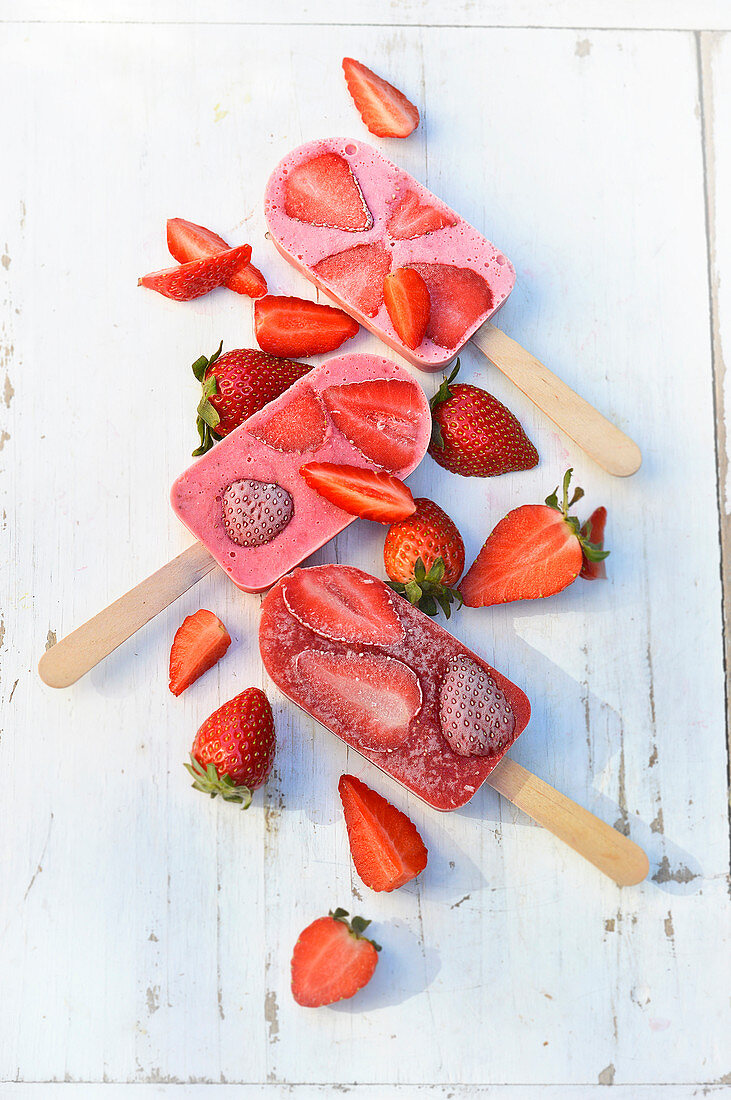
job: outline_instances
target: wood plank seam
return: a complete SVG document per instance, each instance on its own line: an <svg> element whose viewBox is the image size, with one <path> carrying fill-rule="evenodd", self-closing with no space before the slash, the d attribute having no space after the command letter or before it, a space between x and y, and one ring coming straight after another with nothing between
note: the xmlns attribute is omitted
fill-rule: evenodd
<svg viewBox="0 0 731 1100"><path fill-rule="evenodd" d="M718 296L720 279L716 246L716 201L714 147L714 111L711 64L716 35L712 33L695 32L697 58L704 186L705 225L708 261L708 274L709 319L711 342L711 362L715 428L714 437L717 471L717 496L721 573L723 646L726 713L726 734L728 750L727 781L731 792L731 717L728 681L728 671L731 666L731 634L729 619L731 612L731 517L726 509L725 500L729 474L728 451L729 438L724 415L724 397L726 370L721 340ZM729 829L731 833L731 806L729 812Z"/></svg>

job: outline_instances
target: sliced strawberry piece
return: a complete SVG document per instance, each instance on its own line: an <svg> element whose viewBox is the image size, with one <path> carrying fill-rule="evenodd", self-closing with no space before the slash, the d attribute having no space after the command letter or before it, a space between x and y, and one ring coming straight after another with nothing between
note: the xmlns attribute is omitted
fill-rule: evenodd
<svg viewBox="0 0 731 1100"><path fill-rule="evenodd" d="M393 523L414 513L415 507L412 494L404 483L389 473L343 464L324 462L310 462L302 466L299 471L308 486L329 501L350 514L382 523Z"/></svg>
<svg viewBox="0 0 731 1100"><path fill-rule="evenodd" d="M335 152L326 152L298 165L289 172L284 182L284 208L287 215L297 220L318 226L351 231L364 231L373 227L373 220L357 180L347 160Z"/></svg>
<svg viewBox="0 0 731 1100"><path fill-rule="evenodd" d="M387 227L388 232L393 239L402 240L409 240L440 229L456 225L458 220L455 214L446 208L442 208L425 201L413 190L408 190L393 208Z"/></svg>
<svg viewBox="0 0 731 1100"><path fill-rule="evenodd" d="M565 521L561 513L545 505L525 505L512 511L498 523L459 586L466 606L484 606L524 599L547 597L565 588L577 577L582 565L582 549L575 532Z"/></svg>
<svg viewBox="0 0 731 1100"><path fill-rule="evenodd" d="M486 756L497 752L512 741L515 728L515 716L508 698L486 671L465 655L451 659L440 687L439 698L439 720L442 734L454 752L462 756Z"/></svg>
<svg viewBox="0 0 731 1100"><path fill-rule="evenodd" d="M385 137L407 137L418 126L420 118L418 109L408 100L406 96L391 84L358 61L349 57L344 57L342 65L348 89L366 127L375 135Z"/></svg>
<svg viewBox="0 0 731 1100"><path fill-rule="evenodd" d="M376 891L390 892L415 878L427 865L428 852L421 837L412 821L388 801L354 776L346 774L339 779L338 789L343 806L351 853L356 870L365 885Z"/></svg>
<svg viewBox="0 0 731 1100"><path fill-rule="evenodd" d="M604 535L607 516L607 509L602 506L594 511L581 529L581 534L586 541L598 549L603 550L604 544ZM607 575L605 561L592 561L583 553L582 565L580 575L583 579L605 579Z"/></svg>
<svg viewBox="0 0 731 1100"><path fill-rule="evenodd" d="M297 570L284 580L282 592L284 601L291 614L305 626L322 636L336 641L385 646L395 644L403 638L404 630L391 598L380 582L365 576L360 570L350 567L325 565L317 567Z"/></svg>
<svg viewBox="0 0 731 1100"><path fill-rule="evenodd" d="M421 406L419 389L416 383L394 379L377 379L364 382L343 384L326 388L322 393L323 402L335 425L367 459L389 470L403 469L413 461Z"/></svg>
<svg viewBox="0 0 731 1100"><path fill-rule="evenodd" d="M327 420L321 404L313 391L309 387L305 387L282 409L276 412L265 422L248 429L252 435L274 449L286 453L311 451L321 446L325 439L327 430Z"/></svg>
<svg viewBox="0 0 731 1100"><path fill-rule="evenodd" d="M409 265L422 276L428 288L431 304L431 312L426 334L439 346L450 349L459 347L465 340L469 331L493 306L493 295L486 281L472 269L441 264L415 262Z"/></svg>
<svg viewBox="0 0 731 1100"><path fill-rule="evenodd" d="M229 538L238 545L251 548L264 545L272 541L289 523L294 513L294 503L290 494L279 484L243 479L231 483L223 492L222 509L225 529Z"/></svg>
<svg viewBox="0 0 731 1100"><path fill-rule="evenodd" d="M325 285L332 288L337 297L347 305L358 309L369 316L376 316L384 300L383 282L391 267L391 254L380 241L369 244L359 245L327 257L315 265L313 270Z"/></svg>
<svg viewBox="0 0 731 1100"><path fill-rule="evenodd" d="M425 336L430 315L430 297L425 281L413 268L406 267L386 276L383 286L383 295L388 313L397 334L410 349L418 348Z"/></svg>
<svg viewBox="0 0 731 1100"><path fill-rule="evenodd" d="M174 300L185 301L199 297L226 283L236 271L249 262L251 255L251 247L247 244L207 258L193 261L174 268L165 269L145 275L138 280L138 285L146 287Z"/></svg>
<svg viewBox="0 0 731 1100"><path fill-rule="evenodd" d="M177 697L222 657L231 643L231 638L222 622L210 610L200 609L192 615L187 616L176 632L170 652L169 675L169 689Z"/></svg>
<svg viewBox="0 0 731 1100"><path fill-rule="evenodd" d="M229 244L221 237L210 230L184 219L168 219L167 226L167 240L168 248L172 256L181 263L213 256L230 249ZM249 262L241 268L227 281L226 286L237 293L254 298L262 297L267 291L267 283L259 269Z"/></svg>
<svg viewBox="0 0 731 1100"><path fill-rule="evenodd" d="M256 338L261 348L271 354L286 358L313 355L334 350L358 332L359 324L340 309L291 296L267 296L256 301L254 309Z"/></svg>
<svg viewBox="0 0 731 1100"><path fill-rule="evenodd" d="M409 736L411 722L421 709L422 693L418 678L411 668L399 661L381 654L350 652L346 654L311 650L303 650L296 659L295 666L309 697L308 709L319 719L332 723L338 732L349 735L367 748L377 751L391 751L404 743Z"/></svg>
<svg viewBox="0 0 731 1100"><path fill-rule="evenodd" d="M291 962L291 987L294 1000L301 1006L318 1007L350 998L369 982L376 968L380 946L362 935L371 922L355 916L349 923L347 910L337 909L328 916L316 920L303 930L296 943Z"/></svg>

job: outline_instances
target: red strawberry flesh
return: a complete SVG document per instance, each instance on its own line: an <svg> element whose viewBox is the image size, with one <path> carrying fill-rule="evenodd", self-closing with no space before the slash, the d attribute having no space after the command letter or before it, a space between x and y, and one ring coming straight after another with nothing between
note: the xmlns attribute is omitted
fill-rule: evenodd
<svg viewBox="0 0 731 1100"><path fill-rule="evenodd" d="M387 228L389 235L395 240L410 240L440 229L457 225L457 219L453 212L447 208L442 208L421 199L415 191L409 189L392 208Z"/></svg>
<svg viewBox="0 0 731 1100"><path fill-rule="evenodd" d="M329 916L320 918L303 930L296 943L291 962L291 986L294 999L300 1005L306 1007L319 1007L352 997L369 982L376 968L378 957L377 949L368 939L354 936L346 923Z"/></svg>
<svg viewBox="0 0 731 1100"><path fill-rule="evenodd" d="M390 379L377 380L327 387L322 393L323 402L335 425L361 452L369 461L394 472L403 469L413 461L422 404L420 391L415 383Z"/></svg>
<svg viewBox="0 0 731 1100"><path fill-rule="evenodd" d="M485 279L470 268L435 263L413 262L409 266L418 272L425 281L430 296L431 308L426 335L442 348L456 349L464 343L474 326L493 306L493 295Z"/></svg>
<svg viewBox="0 0 731 1100"><path fill-rule="evenodd" d="M231 643L231 638L222 622L208 609L201 609L186 617L176 633L171 647L169 669L169 689L177 697L215 664L226 652Z"/></svg>
<svg viewBox="0 0 731 1100"><path fill-rule="evenodd" d="M251 246L246 245L206 258L192 261L175 268L169 268L145 275L138 280L138 285L151 289L169 298L180 301L191 300L206 294L227 282L237 270L249 262L251 255Z"/></svg>
<svg viewBox="0 0 731 1100"><path fill-rule="evenodd" d="M388 591L355 568L323 566L316 570L299 569L283 581L283 599L289 611L301 623L321 636L337 641L385 646L399 642L404 634L401 622L394 609L393 600Z"/></svg>
<svg viewBox="0 0 731 1100"><path fill-rule="evenodd" d="M376 891L393 891L416 877L427 865L427 849L412 821L388 801L353 775L341 775L338 787L343 807L352 858L359 876L366 885Z"/></svg>
<svg viewBox="0 0 731 1100"><path fill-rule="evenodd" d="M440 685L439 712L442 734L454 752L462 756L487 756L497 752L512 742L515 728L515 716L509 701L488 673L469 658L461 656L452 660Z"/></svg>
<svg viewBox="0 0 731 1100"><path fill-rule="evenodd" d="M358 183L346 159L334 152L326 152L298 165L288 173L284 187L285 211L289 217L317 226L350 231L363 231L372 228L373 220Z"/></svg>
<svg viewBox="0 0 731 1100"><path fill-rule="evenodd" d="M167 240L168 248L172 256L181 263L213 256L230 249L230 245L219 235L204 227L183 219L175 218L167 221ZM225 284L228 288L240 294L255 298L263 296L267 291L267 283L261 272L249 261L246 265L238 270Z"/></svg>
<svg viewBox="0 0 731 1100"><path fill-rule="evenodd" d="M389 316L396 332L406 345L413 350L419 347L423 341L428 326L431 308L430 296L425 282L419 273L412 268L406 267L398 270L385 278L383 288L384 299Z"/></svg>
<svg viewBox="0 0 731 1100"><path fill-rule="evenodd" d="M582 562L582 550L578 539L560 512L546 505L525 505L512 511L498 523L459 586L466 606L486 606L518 600L547 597L567 587L578 575Z"/></svg>
<svg viewBox="0 0 731 1100"><path fill-rule="evenodd" d="M322 406L312 390L308 388L302 388L285 407L276 413L266 422L250 429L252 435L274 449L284 453L302 453L319 448L325 440L327 429L327 421Z"/></svg>
<svg viewBox="0 0 731 1100"><path fill-rule="evenodd" d="M406 485L396 477L386 472L343 464L324 462L311 462L303 465L299 472L308 486L329 501L346 512L375 522L392 523L405 518L415 511L412 494Z"/></svg>
<svg viewBox="0 0 731 1100"><path fill-rule="evenodd" d="M257 300L254 309L256 338L261 348L270 354L286 357L308 356L332 351L357 333L359 328L358 322L340 309L291 296L268 295Z"/></svg>
<svg viewBox="0 0 731 1100"><path fill-rule="evenodd" d="M344 57L342 65L348 89L364 123L371 133L384 137L407 137L418 125L420 116L418 110L401 91L360 62L350 57Z"/></svg>
<svg viewBox="0 0 731 1100"><path fill-rule="evenodd" d="M313 270L318 277L346 307L354 307L369 316L375 317L384 301L383 282L391 267L391 254L380 241L353 247L325 258L313 266Z"/></svg>
<svg viewBox="0 0 731 1100"><path fill-rule="evenodd" d="M600 549L604 547L604 535L607 516L607 509L603 506L596 509L582 527L581 532L588 542ZM605 579L607 575L605 560L596 562L590 561L584 554L580 574L583 579Z"/></svg>
<svg viewBox="0 0 731 1100"><path fill-rule="evenodd" d="M421 709L422 695L419 679L408 666L388 656L369 653L336 653L306 649L297 658L295 664L304 691L311 701L309 710L317 717L321 716L368 748L382 753L399 747L409 736L411 722Z"/></svg>

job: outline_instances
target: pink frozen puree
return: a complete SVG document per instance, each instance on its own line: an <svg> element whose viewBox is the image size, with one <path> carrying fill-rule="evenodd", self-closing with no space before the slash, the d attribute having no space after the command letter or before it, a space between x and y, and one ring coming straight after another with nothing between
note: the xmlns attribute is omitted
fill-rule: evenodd
<svg viewBox="0 0 731 1100"><path fill-rule="evenodd" d="M330 138L308 143L296 149L283 159L270 177L265 193L265 215L272 239L281 254L363 325L418 368L428 371L437 371L451 360L481 324L495 313L508 297L515 283L515 272L510 262L498 249L412 177L363 142L342 138ZM313 267L326 258L356 246L380 242L392 253L391 271L414 263L443 264L474 271L486 281L493 301L459 336L458 342L447 349L427 337L416 350L409 349L397 335L383 303L374 317L367 315L347 296L318 276ZM356 231L312 224L288 215L285 210L287 178L292 170L325 153L334 153L344 158L350 166L374 223L370 229ZM455 223L424 233L411 239L393 239L388 230L388 222L407 191L415 192L419 201L442 212L447 220Z"/></svg>
<svg viewBox="0 0 731 1100"><path fill-rule="evenodd" d="M330 565L297 570L283 579L266 595L262 607L259 636L261 657L269 675L286 696L356 750L435 809L449 811L466 804L527 725L531 708L526 694L422 612L394 593L381 581L353 567ZM421 706L409 723L406 738L392 751L378 751L362 742L364 725L348 713L348 701L339 701L313 685L312 664L324 654L325 661L364 657L383 669L382 677L376 676L382 693L375 703L376 720L386 710L389 680L415 674L421 690ZM440 689L454 660L467 662L489 676L512 712L512 729L502 745L486 756L463 756L452 750L442 734L440 715ZM374 643L372 615L363 622L363 635L370 638L370 644L354 641L353 596L380 604L385 600L384 637ZM338 587L344 594L344 631L323 629L318 587L323 585L326 610L336 609ZM345 687L350 701L357 697L359 686L355 672ZM303 580L312 596L309 606L301 597ZM287 587L298 586L301 598L295 602ZM328 620L337 621L337 611Z"/></svg>
<svg viewBox="0 0 731 1100"><path fill-rule="evenodd" d="M262 591L353 522L354 518L310 489L299 474L300 466L309 461L325 461L375 469L383 467L372 461L335 426L320 396L329 387L389 379L399 384L399 389L408 383L411 402L409 461L405 466L388 470L402 478L413 471L426 453L431 429L431 414L423 390L404 369L383 357L353 354L329 359L298 380L291 388L215 445L176 480L171 489L171 505L181 520L203 544L240 589L252 592ZM289 494L294 507L290 520L271 540L259 546L242 546L229 537L223 515L224 494L228 487L242 479L279 486ZM291 425L287 410L314 395L326 422L324 440L312 450L279 451L251 434L280 423ZM388 416L374 409L379 427Z"/></svg>

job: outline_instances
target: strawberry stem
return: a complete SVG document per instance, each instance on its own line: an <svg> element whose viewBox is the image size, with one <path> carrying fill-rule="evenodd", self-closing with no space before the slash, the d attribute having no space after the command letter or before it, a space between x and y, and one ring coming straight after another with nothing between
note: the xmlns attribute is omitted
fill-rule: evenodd
<svg viewBox="0 0 731 1100"><path fill-rule="evenodd" d="M228 774L219 776L214 765L210 762L206 767L191 754L191 764L184 763L184 766L193 777L192 787L213 798L219 795L225 800L240 803L242 809L248 809L252 799L252 791L245 785L237 786Z"/></svg>
<svg viewBox="0 0 731 1100"><path fill-rule="evenodd" d="M206 372L218 359L222 351L223 341L209 359L204 355L200 356L191 366L195 377L202 385L202 396L197 409L197 417L196 424L200 439L200 445L191 453L195 458L206 453L214 444L222 438L215 430L220 422L220 415L210 402L210 397L218 393L216 376L205 379Z"/></svg>
<svg viewBox="0 0 731 1100"><path fill-rule="evenodd" d="M562 514L565 521L574 533L580 544L587 560L594 562L602 561L609 555L610 551L606 551L600 546L591 543L582 529L577 518L569 514L569 509L577 502L584 497L584 489L576 487L570 500L568 495L573 469L569 468L565 473L562 484L562 503L560 508L558 502L558 485L554 490L545 500L546 505Z"/></svg>
<svg viewBox="0 0 731 1100"><path fill-rule="evenodd" d="M346 925L351 935L356 939L364 939L371 943L376 951L381 951L381 946L374 941L363 935L366 928L370 925L371 921L367 919L357 916L348 921L349 912L341 908L337 908L329 912L329 916L335 920Z"/></svg>
<svg viewBox="0 0 731 1100"><path fill-rule="evenodd" d="M391 589L430 616L436 616L440 606L446 618L450 618L452 609L451 604L456 600L456 611L462 606L463 599L459 590L450 588L442 584L445 571L445 562L441 556L436 558L428 572L420 555L414 564L414 575L408 582L387 581Z"/></svg>

